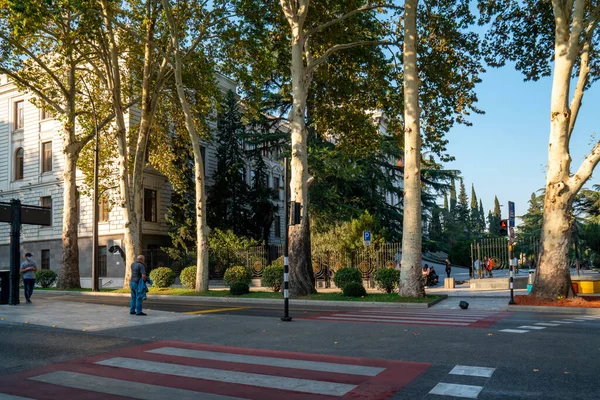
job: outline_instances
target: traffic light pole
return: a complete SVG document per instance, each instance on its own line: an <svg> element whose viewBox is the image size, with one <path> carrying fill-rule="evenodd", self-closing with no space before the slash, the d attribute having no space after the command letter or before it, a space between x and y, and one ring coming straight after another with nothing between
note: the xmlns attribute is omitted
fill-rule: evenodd
<svg viewBox="0 0 600 400"><path fill-rule="evenodd" d="M287 156L284 160L284 217L285 221L284 250L284 286L283 290L284 300L284 315L280 320L287 322L292 321L292 317L289 316L289 264L288 253L289 231L289 193L288 170L288 160Z"/></svg>

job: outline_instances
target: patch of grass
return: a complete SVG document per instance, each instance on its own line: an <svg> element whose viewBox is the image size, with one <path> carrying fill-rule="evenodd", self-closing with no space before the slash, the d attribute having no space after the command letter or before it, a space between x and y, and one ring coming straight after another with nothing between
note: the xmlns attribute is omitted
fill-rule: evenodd
<svg viewBox="0 0 600 400"><path fill-rule="evenodd" d="M406 303L429 303L438 299L443 296L437 295L429 295L423 298L401 297L393 293L389 294L385 293L371 293L364 297L360 298L347 297L339 292L337 293L319 293L307 296L295 298L297 299L308 300L340 301L357 302L383 302ZM164 295L187 296L218 297L255 298L282 299L282 295L278 292L256 291L251 292L245 295L233 296L229 293L229 290L213 290L197 292L191 289L177 288L166 288L162 289L149 287L149 295ZM129 293L129 289L116 289L114 293Z"/></svg>

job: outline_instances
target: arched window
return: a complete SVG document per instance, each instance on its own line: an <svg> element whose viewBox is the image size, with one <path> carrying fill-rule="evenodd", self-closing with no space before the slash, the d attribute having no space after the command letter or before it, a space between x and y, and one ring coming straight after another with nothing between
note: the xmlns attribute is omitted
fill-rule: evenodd
<svg viewBox="0 0 600 400"><path fill-rule="evenodd" d="M21 180L23 179L24 169L24 152L23 148L18 148L15 152L14 176L14 180Z"/></svg>

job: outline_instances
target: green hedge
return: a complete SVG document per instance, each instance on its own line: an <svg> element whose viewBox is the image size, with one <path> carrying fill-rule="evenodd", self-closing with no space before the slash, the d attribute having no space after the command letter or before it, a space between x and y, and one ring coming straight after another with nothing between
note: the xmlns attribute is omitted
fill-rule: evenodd
<svg viewBox="0 0 600 400"><path fill-rule="evenodd" d="M195 265L184 268L180 274L180 278L181 284L185 287L189 289L195 289L196 277L196 271L197 269Z"/></svg>
<svg viewBox="0 0 600 400"><path fill-rule="evenodd" d="M362 275L360 271L356 268L348 267L344 267L336 271L333 279L336 286L343 290L345 286L351 283L357 283L362 285Z"/></svg>
<svg viewBox="0 0 600 400"><path fill-rule="evenodd" d="M283 280L284 266L272 265L265 268L262 274L262 286L271 288L274 292L278 292L283 284Z"/></svg>
<svg viewBox="0 0 600 400"><path fill-rule="evenodd" d="M153 269L150 273L150 278L154 287L161 288L167 288L171 286L175 282L176 276L175 272L173 272L170 268L164 267L158 267L160 268Z"/></svg>
<svg viewBox="0 0 600 400"><path fill-rule="evenodd" d="M230 294L235 295L241 295L248 294L249 292L249 285L245 283L241 282L234 282L230 287Z"/></svg>
<svg viewBox="0 0 600 400"><path fill-rule="evenodd" d="M54 285L57 279L57 275L54 271L47 269L43 269L39 270L35 273L37 285L38 283L42 288L46 288L50 287Z"/></svg>
<svg viewBox="0 0 600 400"><path fill-rule="evenodd" d="M384 268L376 271L374 276L374 280L377 286L388 293L391 293L398 287L400 275L400 271L393 268Z"/></svg>
<svg viewBox="0 0 600 400"><path fill-rule="evenodd" d="M236 283L243 283L249 285L251 281L251 272L246 268L242 266L233 266L235 267L228 268L225 273L223 280L226 285L231 286Z"/></svg>
<svg viewBox="0 0 600 400"><path fill-rule="evenodd" d="M361 297L366 296L366 291L362 283L351 282L344 286L343 292L344 296L351 297Z"/></svg>

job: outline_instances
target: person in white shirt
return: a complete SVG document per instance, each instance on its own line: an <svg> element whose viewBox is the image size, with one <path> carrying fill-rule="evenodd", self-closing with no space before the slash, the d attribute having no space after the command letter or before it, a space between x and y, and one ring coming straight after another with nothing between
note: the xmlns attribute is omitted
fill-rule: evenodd
<svg viewBox="0 0 600 400"><path fill-rule="evenodd" d="M473 277L478 276L476 277L481 278L480 269L481 267L481 263L479 259L477 258L474 262L474 273Z"/></svg>

